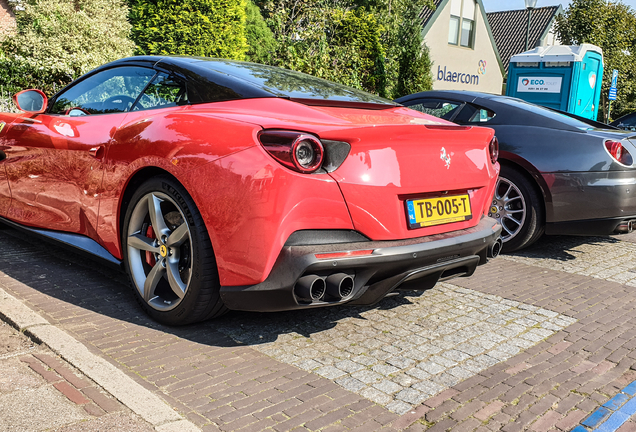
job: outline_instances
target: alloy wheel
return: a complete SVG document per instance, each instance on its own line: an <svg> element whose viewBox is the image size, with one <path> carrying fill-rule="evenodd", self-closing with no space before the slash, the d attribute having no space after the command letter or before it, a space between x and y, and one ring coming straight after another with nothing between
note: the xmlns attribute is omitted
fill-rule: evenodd
<svg viewBox="0 0 636 432"><path fill-rule="evenodd" d="M154 309L160 311L168 311L179 305L187 293L192 271L192 245L190 229L179 205L169 196L160 192L151 192L142 197L137 203L130 217L126 242L130 272L135 286L144 302Z"/></svg>
<svg viewBox="0 0 636 432"><path fill-rule="evenodd" d="M489 210L489 216L493 217L500 221L503 229L501 237L503 242L507 242L519 234L526 220L526 210L525 201L522 193L517 186L506 178L500 177L497 184L492 204Z"/></svg>

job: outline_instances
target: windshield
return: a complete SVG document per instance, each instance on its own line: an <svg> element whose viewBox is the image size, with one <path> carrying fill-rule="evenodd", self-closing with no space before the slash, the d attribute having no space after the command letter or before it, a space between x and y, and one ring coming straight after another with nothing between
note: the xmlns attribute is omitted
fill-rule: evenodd
<svg viewBox="0 0 636 432"><path fill-rule="evenodd" d="M196 64L212 70L239 78L266 90L280 97L286 97L298 99L317 99L337 101L370 103L396 106L394 102L366 92L302 73L281 68L246 62L230 61L220 61L202 61Z"/></svg>
<svg viewBox="0 0 636 432"><path fill-rule="evenodd" d="M533 113L565 124L582 130L588 130L595 129L588 124L581 121L547 108L514 98L504 98L506 104L528 111Z"/></svg>

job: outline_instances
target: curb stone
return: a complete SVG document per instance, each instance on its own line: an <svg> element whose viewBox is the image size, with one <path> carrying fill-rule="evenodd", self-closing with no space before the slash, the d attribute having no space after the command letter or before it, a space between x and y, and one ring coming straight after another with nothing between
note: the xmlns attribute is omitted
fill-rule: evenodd
<svg viewBox="0 0 636 432"><path fill-rule="evenodd" d="M59 355L89 378L154 427L157 432L201 432L199 428L176 412L157 396L133 380L120 370L105 360L93 354L82 344L63 331L52 325L46 320L17 299L0 288L0 318L8 323L34 340L47 346L54 352Z"/></svg>

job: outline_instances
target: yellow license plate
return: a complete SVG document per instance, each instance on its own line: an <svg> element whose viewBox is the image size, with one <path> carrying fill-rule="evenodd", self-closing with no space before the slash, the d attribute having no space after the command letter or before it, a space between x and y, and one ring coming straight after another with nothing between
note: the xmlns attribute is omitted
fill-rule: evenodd
<svg viewBox="0 0 636 432"><path fill-rule="evenodd" d="M451 196L412 200L406 200L407 215L410 228L418 228L468 220L472 218L469 195L466 194Z"/></svg>

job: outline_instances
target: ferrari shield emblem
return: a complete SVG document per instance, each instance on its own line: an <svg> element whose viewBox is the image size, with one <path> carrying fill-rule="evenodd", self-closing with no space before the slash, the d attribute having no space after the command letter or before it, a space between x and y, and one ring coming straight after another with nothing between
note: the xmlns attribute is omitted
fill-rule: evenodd
<svg viewBox="0 0 636 432"><path fill-rule="evenodd" d="M2 132L4 127L6 123L4 122L0 122L0 133Z"/></svg>

